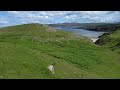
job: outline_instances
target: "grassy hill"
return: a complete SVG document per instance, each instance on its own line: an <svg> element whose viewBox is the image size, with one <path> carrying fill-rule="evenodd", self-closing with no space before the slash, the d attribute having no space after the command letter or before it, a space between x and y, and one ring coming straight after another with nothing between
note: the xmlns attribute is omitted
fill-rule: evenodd
<svg viewBox="0 0 120 90"><path fill-rule="evenodd" d="M108 33L102 35L101 37L100 35L100 38L97 42L96 40L96 44L98 44L104 47L111 49L111 50L116 52L120 54L120 29L117 29L117 30L110 34L106 34Z"/></svg>
<svg viewBox="0 0 120 90"><path fill-rule="evenodd" d="M86 38L78 35L74 33L65 31L59 30L58 31L48 26L39 24L24 24L22 25L10 26L8 27L0 28L0 78L3 79L7 79L11 78L16 79L14 78L23 79L21 78L28 79L58 79L77 79L77 78L82 79L107 78L120 78L120 71L119 73L120 67L120 56L116 53L107 49L105 49L96 45ZM55 74L53 74L46 68L51 64L55 62L56 63L55 68Z"/></svg>

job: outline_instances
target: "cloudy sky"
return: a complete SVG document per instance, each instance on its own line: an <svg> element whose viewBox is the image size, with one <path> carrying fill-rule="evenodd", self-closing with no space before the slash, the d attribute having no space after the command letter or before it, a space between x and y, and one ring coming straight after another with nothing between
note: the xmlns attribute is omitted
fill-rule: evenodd
<svg viewBox="0 0 120 90"><path fill-rule="evenodd" d="M120 11L0 11L0 27L4 26L20 24L31 23L40 23L44 24L57 23L63 23L67 22L68 23L72 22L81 23L95 23L104 22L108 23L113 22L120 22Z"/></svg>

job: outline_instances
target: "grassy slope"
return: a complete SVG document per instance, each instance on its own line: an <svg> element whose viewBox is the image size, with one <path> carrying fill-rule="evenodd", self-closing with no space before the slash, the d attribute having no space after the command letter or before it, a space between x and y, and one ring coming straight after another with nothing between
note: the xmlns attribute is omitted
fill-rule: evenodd
<svg viewBox="0 0 120 90"><path fill-rule="evenodd" d="M100 37L100 39L95 43L97 43L104 47L109 48L113 51L118 52L120 55L120 29L117 30L113 32L114 33L104 35Z"/></svg>
<svg viewBox="0 0 120 90"><path fill-rule="evenodd" d="M25 25L20 25L3 28L0 29L0 76L3 76L3 78L120 78L120 71L119 73L120 65L118 59L119 61L119 56L115 53L109 50L106 50L93 44L87 39L80 36L75 35L74 33L63 31L57 31L50 27L37 24L27 24ZM55 69L55 73L53 76L47 69L48 65L54 63L52 62L56 62Z"/></svg>

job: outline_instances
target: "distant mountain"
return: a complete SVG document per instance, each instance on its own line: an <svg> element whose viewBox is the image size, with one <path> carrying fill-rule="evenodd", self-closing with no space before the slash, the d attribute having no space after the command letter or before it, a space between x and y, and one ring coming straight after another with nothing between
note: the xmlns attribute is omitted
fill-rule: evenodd
<svg viewBox="0 0 120 90"><path fill-rule="evenodd" d="M120 24L120 22L116 22L119 24Z"/></svg>
<svg viewBox="0 0 120 90"><path fill-rule="evenodd" d="M55 24L49 24L47 25L55 27L60 26L78 26L82 24L80 23L59 23Z"/></svg>

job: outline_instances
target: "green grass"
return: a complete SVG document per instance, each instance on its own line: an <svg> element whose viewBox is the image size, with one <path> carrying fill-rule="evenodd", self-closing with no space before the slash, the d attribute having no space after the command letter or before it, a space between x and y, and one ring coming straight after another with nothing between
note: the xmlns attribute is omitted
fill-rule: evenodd
<svg viewBox="0 0 120 90"><path fill-rule="evenodd" d="M120 58L118 54L102 47L97 46L90 41L89 39L79 36L74 33L65 31L58 31L48 26L43 25L39 24L24 24L26 25L21 25L13 26L2 28L0 30L0 76L4 76L1 78L6 79L11 79L9 78L17 79L15 78L22 79L20 78L29 79L77 79L77 78L81 79L110 78L120 78L120 71L119 73L120 66L120 62L119 60ZM47 66L55 62L56 62L55 68L55 72L54 76L49 70L48 72Z"/></svg>
<svg viewBox="0 0 120 90"><path fill-rule="evenodd" d="M104 35L100 37L99 41L102 41L98 44L101 44L102 47L109 48L111 50L116 52L120 54L120 29L117 30L110 34Z"/></svg>

